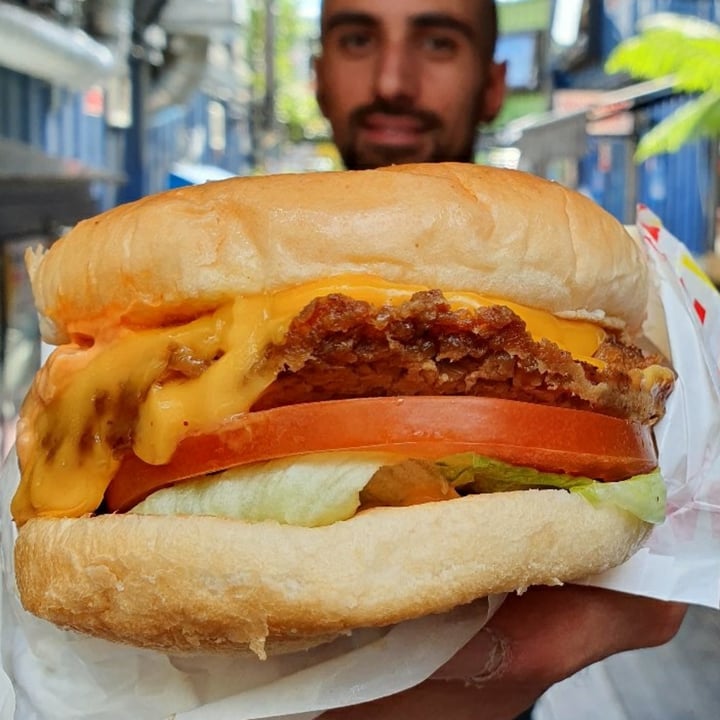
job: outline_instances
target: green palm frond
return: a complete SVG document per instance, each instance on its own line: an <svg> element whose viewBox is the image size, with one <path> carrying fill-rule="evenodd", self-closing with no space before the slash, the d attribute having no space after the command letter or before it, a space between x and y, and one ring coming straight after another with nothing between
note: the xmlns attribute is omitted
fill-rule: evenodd
<svg viewBox="0 0 720 720"><path fill-rule="evenodd" d="M643 136L638 144L635 160L641 162L657 154L675 152L688 142L704 137L716 137L720 126L720 92L713 91L704 94L696 100L689 101L670 116L664 120Z"/></svg>
<svg viewBox="0 0 720 720"><path fill-rule="evenodd" d="M606 62L606 71L610 73L624 72L636 79L654 79L670 77L675 91L679 93L699 94L699 98L691 100L644 137L639 145L636 159L640 161L661 152L674 152L687 142L703 137L716 137L720 135L720 26L692 17L663 13L646 18L639 35L619 43Z"/></svg>
<svg viewBox="0 0 720 720"><path fill-rule="evenodd" d="M678 31L662 29L650 31L644 35L632 38L618 46L608 59L606 69L609 73L626 72L634 77L653 79L672 75L679 90L687 92L702 92L709 89L720 89L720 34L717 40L707 39L691 39L684 37Z"/></svg>

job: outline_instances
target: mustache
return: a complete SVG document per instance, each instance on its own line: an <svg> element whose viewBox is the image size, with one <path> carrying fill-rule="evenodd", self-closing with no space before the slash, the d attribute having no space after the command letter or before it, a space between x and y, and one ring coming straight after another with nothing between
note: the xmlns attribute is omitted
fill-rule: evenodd
<svg viewBox="0 0 720 720"><path fill-rule="evenodd" d="M424 131L436 129L442 126L442 122L439 116L432 112L409 107L404 103L395 102L378 99L370 104L355 109L350 115L350 123L356 127L365 123L371 115L378 114L407 117L412 118L418 122L420 129Z"/></svg>

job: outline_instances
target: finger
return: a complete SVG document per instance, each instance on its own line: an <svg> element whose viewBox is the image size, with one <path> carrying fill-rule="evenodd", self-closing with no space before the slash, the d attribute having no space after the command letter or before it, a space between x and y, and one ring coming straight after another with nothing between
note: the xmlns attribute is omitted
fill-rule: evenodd
<svg viewBox="0 0 720 720"><path fill-rule="evenodd" d="M502 647L502 660L488 679L536 683L538 687L547 686L572 674L583 667L620 651L662 644L672 638L679 628L686 609L684 605L671 603L594 588L568 585L563 587L537 587L520 596L509 596L485 629L492 634L497 644ZM480 633L435 675L446 678L472 678L483 672L487 658L487 640Z"/></svg>
<svg viewBox="0 0 720 720"><path fill-rule="evenodd" d="M430 679L405 692L371 702L346 708L339 708L322 714L319 720L438 720L442 718L459 720L511 720L532 704L535 697L528 698L515 691L509 695L505 691L501 694L493 692L492 688L481 688L458 681L450 681Z"/></svg>
<svg viewBox="0 0 720 720"><path fill-rule="evenodd" d="M508 597L489 624L429 680L405 692L369 703L330 711L321 716L322 720L411 720L428 720L443 717L454 719L511 720L526 709L552 685L591 663L623 650L662 644L672 638L679 628L686 609L683 605L580 586L565 586L555 588L541 587L530 589L525 595Z"/></svg>

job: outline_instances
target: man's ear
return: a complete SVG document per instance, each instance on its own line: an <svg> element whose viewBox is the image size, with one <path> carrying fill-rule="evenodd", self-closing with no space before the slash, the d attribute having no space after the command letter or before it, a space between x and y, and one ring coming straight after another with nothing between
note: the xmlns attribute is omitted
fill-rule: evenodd
<svg viewBox="0 0 720 720"><path fill-rule="evenodd" d="M506 78L507 62L498 63L494 61L489 64L487 78L482 101L479 108L479 113L478 122L489 123L493 121L499 113L504 103L506 91Z"/></svg>

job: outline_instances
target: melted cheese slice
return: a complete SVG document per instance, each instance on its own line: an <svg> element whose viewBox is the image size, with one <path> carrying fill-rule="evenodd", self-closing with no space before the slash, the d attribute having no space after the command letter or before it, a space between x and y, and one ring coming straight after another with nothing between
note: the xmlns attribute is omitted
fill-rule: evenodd
<svg viewBox="0 0 720 720"><path fill-rule="evenodd" d="M343 276L265 295L240 298L182 326L134 331L124 328L110 340L97 341L92 347L64 346L54 351L36 383L36 391L46 404L21 420L31 426L36 445L23 449L23 475L11 509L18 524L34 516L78 516L95 511L120 461L114 447L131 429L135 454L150 464L167 463L183 436L214 431L227 418L246 412L261 393L272 383L280 369L263 361L264 350L271 343L281 343L293 318L313 299L337 292L374 305L400 304L425 287L392 284L370 276ZM605 336L603 329L589 322L557 318L549 313L469 292L443 292L453 309L505 304L524 320L534 340L548 339L581 360L598 364L592 357ZM175 354L190 357L200 369L196 377L177 379L167 375L168 359ZM120 426L122 416L132 418L139 406L137 424L130 428Z"/></svg>

